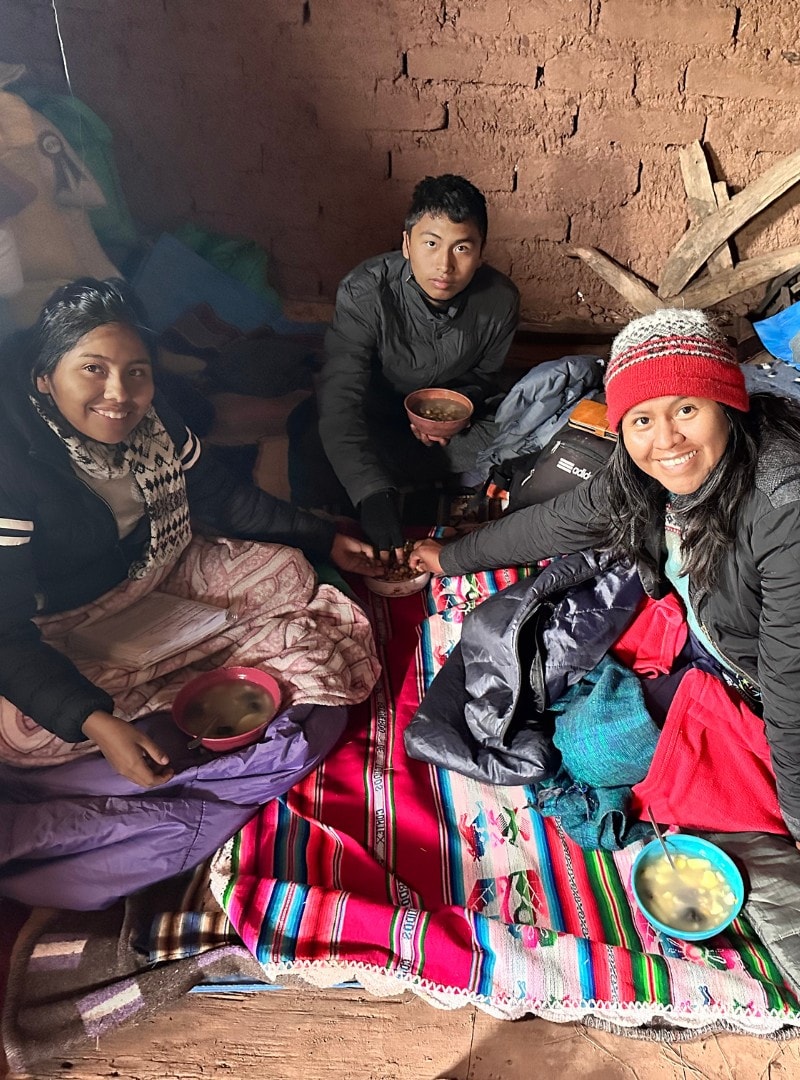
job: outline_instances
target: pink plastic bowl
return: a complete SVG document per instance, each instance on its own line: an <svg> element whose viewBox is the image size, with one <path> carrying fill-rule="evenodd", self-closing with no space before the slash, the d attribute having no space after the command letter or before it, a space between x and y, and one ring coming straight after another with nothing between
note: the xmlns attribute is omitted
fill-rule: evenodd
<svg viewBox="0 0 800 1080"><path fill-rule="evenodd" d="M197 697L213 687L228 682L245 681L255 684L269 695L274 705L274 710L269 718L252 728L230 736L218 738L208 737L203 738L200 745L215 752L223 752L246 746L257 741L280 710L281 694L279 685L273 677L259 669L247 667L224 667L203 674L186 684L179 692L172 706L172 717L178 728L189 736L196 737L198 725L196 720L186 721L186 711Z"/></svg>

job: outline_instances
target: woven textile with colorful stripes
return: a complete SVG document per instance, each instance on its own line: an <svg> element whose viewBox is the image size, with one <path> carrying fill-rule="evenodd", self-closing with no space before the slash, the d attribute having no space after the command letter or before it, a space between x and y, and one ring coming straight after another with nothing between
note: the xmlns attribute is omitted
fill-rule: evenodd
<svg viewBox="0 0 800 1080"><path fill-rule="evenodd" d="M593 1015L623 1028L649 1024L766 1034L800 1024L800 1005L744 917L737 918L728 932L707 944L683 943L659 937L638 913L630 892L631 867L641 843L614 853L581 850L562 831L557 820L543 818L531 808L528 789L487 786L407 758L401 736L422 694L458 638L465 612L527 571L508 570L436 580L430 593L398 600L368 599L385 670L370 701L353 709L348 735L324 765L279 800L270 803L216 856L211 886L239 934L272 979L295 973L321 987L353 977L373 993L398 993L407 988L446 1008L473 1003L499 1017L516 1018L532 1013L562 1022Z"/></svg>

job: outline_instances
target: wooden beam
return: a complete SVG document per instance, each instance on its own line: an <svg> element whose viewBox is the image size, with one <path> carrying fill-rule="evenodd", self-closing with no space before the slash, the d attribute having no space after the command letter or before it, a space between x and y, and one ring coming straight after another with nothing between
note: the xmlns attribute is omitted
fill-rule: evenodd
<svg viewBox="0 0 800 1080"><path fill-rule="evenodd" d="M662 305L689 308L708 308L733 296L763 283L787 271L800 268L800 245L755 257L740 262L732 269L705 277L682 291L678 296L662 301Z"/></svg>
<svg viewBox="0 0 800 1080"><path fill-rule="evenodd" d="M679 153L682 176L689 204L689 214L693 222L699 222L717 211L719 203L716 194L716 186L712 179L703 147L699 141L696 141L681 147ZM733 260L730 248L726 241L708 257L707 266L710 275L733 268ZM725 197L727 200L727 186L723 181L722 186L725 190Z"/></svg>
<svg viewBox="0 0 800 1080"><path fill-rule="evenodd" d="M752 218L800 180L800 149L785 158L748 185L715 213L692 225L674 247L664 267L659 293L661 299L668 299L677 295L695 273L716 249Z"/></svg>
<svg viewBox="0 0 800 1080"><path fill-rule="evenodd" d="M566 252L571 256L580 258L599 276L614 288L634 309L643 314L651 313L664 305L652 289L639 277L619 264L599 250L592 247L569 247Z"/></svg>
<svg viewBox="0 0 800 1080"><path fill-rule="evenodd" d="M727 204L730 199L727 182L725 180L714 182L713 187L716 204L718 208ZM734 266L733 252L729 243L727 241L710 256L707 264L711 273L712 260L716 263L717 257L720 252L725 252L729 261L726 265L721 265L719 269L728 269Z"/></svg>

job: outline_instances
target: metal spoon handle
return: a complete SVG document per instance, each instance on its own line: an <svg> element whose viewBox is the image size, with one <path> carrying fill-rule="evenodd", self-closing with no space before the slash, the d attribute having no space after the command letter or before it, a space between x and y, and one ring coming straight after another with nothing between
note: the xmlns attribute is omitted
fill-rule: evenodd
<svg viewBox="0 0 800 1080"><path fill-rule="evenodd" d="M670 853L663 835L659 826L656 822L650 806L648 804L647 811L647 815L654 830L657 838L661 846L672 869L676 871L676 866Z"/></svg>
<svg viewBox="0 0 800 1080"><path fill-rule="evenodd" d="M199 733L194 736L187 744L187 749L194 749L200 746L204 738L208 737L213 729L218 725L219 717L212 717L201 729Z"/></svg>

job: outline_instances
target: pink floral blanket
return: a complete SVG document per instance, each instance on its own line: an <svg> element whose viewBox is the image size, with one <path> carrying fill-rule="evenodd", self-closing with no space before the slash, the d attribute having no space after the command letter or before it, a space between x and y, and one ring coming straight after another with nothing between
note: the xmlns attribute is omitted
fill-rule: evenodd
<svg viewBox="0 0 800 1080"><path fill-rule="evenodd" d="M224 539L212 540L196 537L174 566L163 568L142 581L127 581L89 605L37 620L45 641L70 656L66 639L69 632L124 609L154 589L234 609L237 617L217 635L147 668L134 669L72 657L83 674L114 697L116 714L129 720L169 708L181 687L195 675L220 666L254 666L273 674L281 686L283 704L349 705L365 700L381 672L368 619L361 608L334 587L318 583L314 570L299 550L278 545ZM19 766L52 765L94 750L93 743L68 744L35 724L6 699L0 698L0 760Z"/></svg>

